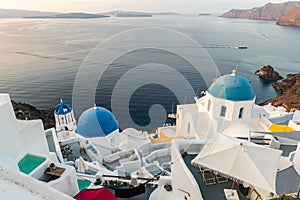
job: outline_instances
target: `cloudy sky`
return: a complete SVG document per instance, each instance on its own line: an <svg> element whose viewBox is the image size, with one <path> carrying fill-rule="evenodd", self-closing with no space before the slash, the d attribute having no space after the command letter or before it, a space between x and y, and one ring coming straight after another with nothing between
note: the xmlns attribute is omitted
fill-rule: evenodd
<svg viewBox="0 0 300 200"><path fill-rule="evenodd" d="M173 11L181 13L193 13L206 12L219 13L224 12L232 8L249 8L263 5L269 2L275 3L287 1L288 0L219 0L0 0L0 8L13 8L18 9L37 10L46 11L69 12L75 11L90 12L102 12L114 10L146 11L152 11L156 12L163 11Z"/></svg>

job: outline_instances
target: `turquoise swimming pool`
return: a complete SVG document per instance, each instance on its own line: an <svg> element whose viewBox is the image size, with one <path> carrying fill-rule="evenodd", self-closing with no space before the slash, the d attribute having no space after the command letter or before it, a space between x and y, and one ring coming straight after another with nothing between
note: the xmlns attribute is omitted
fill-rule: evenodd
<svg viewBox="0 0 300 200"><path fill-rule="evenodd" d="M27 154L18 162L18 166L20 170L20 171L26 174L30 174L32 171L46 160L46 158L44 157L37 156L29 154Z"/></svg>
<svg viewBox="0 0 300 200"><path fill-rule="evenodd" d="M78 179L77 178L78 188L79 186L79 191L80 191L87 188L91 183L92 182L84 180Z"/></svg>

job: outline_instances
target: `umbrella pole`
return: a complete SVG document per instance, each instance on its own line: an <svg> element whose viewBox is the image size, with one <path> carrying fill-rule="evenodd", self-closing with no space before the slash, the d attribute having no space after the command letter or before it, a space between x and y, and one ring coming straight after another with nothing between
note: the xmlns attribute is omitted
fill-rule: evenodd
<svg viewBox="0 0 300 200"><path fill-rule="evenodd" d="M235 179L232 180L232 185L231 190L235 189L234 188L235 183Z"/></svg>
<svg viewBox="0 0 300 200"><path fill-rule="evenodd" d="M296 198L298 200L299 199L300 189L300 182L299 182L297 195Z"/></svg>

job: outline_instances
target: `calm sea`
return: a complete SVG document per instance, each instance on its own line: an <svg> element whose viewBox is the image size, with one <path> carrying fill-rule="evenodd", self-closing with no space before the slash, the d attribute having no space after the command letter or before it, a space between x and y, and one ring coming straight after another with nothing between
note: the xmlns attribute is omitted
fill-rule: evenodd
<svg viewBox="0 0 300 200"><path fill-rule="evenodd" d="M300 29L278 26L272 21L260 21L240 19L225 19L214 16L205 17L191 16L155 16L151 18L111 18L82 20L74 19L63 20L59 19L0 19L0 35L1 39L0 52L0 93L10 93L13 100L29 103L41 109L55 106L61 99L72 105L72 97L73 87L77 72L95 48L100 48L103 41L114 42L113 37L133 30L153 27L157 29L177 31L179 35L192 39L201 44L217 67L221 74L227 74L237 67L238 73L250 80L257 95L257 103L264 101L277 95L270 83L261 81L253 72L267 64L272 65L282 76L300 71ZM178 99L177 91L171 87L178 88L183 84L169 72L173 69L183 76L197 96L208 87L201 76L191 67L188 61L177 55L157 47L173 41L180 47L182 40L175 38L160 37L158 30L156 44L150 44L148 48L140 48L133 50L123 53L118 52L120 56L111 61L95 86L84 86L82 90L88 88L95 89L96 102L98 106L102 106L113 110L119 120L121 128L132 126L148 130L161 125L166 121L166 114L176 109L178 103L193 103L193 98L187 94L184 98ZM107 55L115 53L109 51L117 51L118 44L112 44L116 50L107 48L105 55L99 55L98 59L89 60L102 67L101 60ZM85 99L94 97L87 96L83 90L80 106L85 109L93 106L90 102L86 103ZM249 46L247 50L240 50L235 47L241 45ZM122 40L134 41L129 33L128 39L124 36ZM122 49L127 48L128 43L122 41ZM143 39L150 37L147 32L143 32ZM194 50L189 50L185 52L191 56ZM135 125L129 122L126 118L131 118ZM111 104L114 94L118 94L114 98L115 103ZM153 76L154 81L150 81L149 75ZM145 82L140 84L145 75ZM79 83L85 85L84 79ZM79 108L77 114L78 117L81 112ZM166 81L171 86L167 88ZM219 73L214 70L215 76Z"/></svg>

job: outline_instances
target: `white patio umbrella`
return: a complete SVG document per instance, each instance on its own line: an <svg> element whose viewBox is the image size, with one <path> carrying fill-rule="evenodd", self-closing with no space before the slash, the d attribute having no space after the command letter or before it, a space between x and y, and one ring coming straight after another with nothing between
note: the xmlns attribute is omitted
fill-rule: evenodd
<svg viewBox="0 0 300 200"><path fill-rule="evenodd" d="M193 165L202 166L208 168L232 177L250 184L270 192L276 193L276 189L275 185L279 159L282 153L282 151L261 146L248 141L237 139L226 135L218 134L207 143L196 157L191 161Z"/></svg>
<svg viewBox="0 0 300 200"><path fill-rule="evenodd" d="M85 173L86 170L88 170L88 166L82 157L80 156L78 160L78 167L77 171L81 173Z"/></svg>

